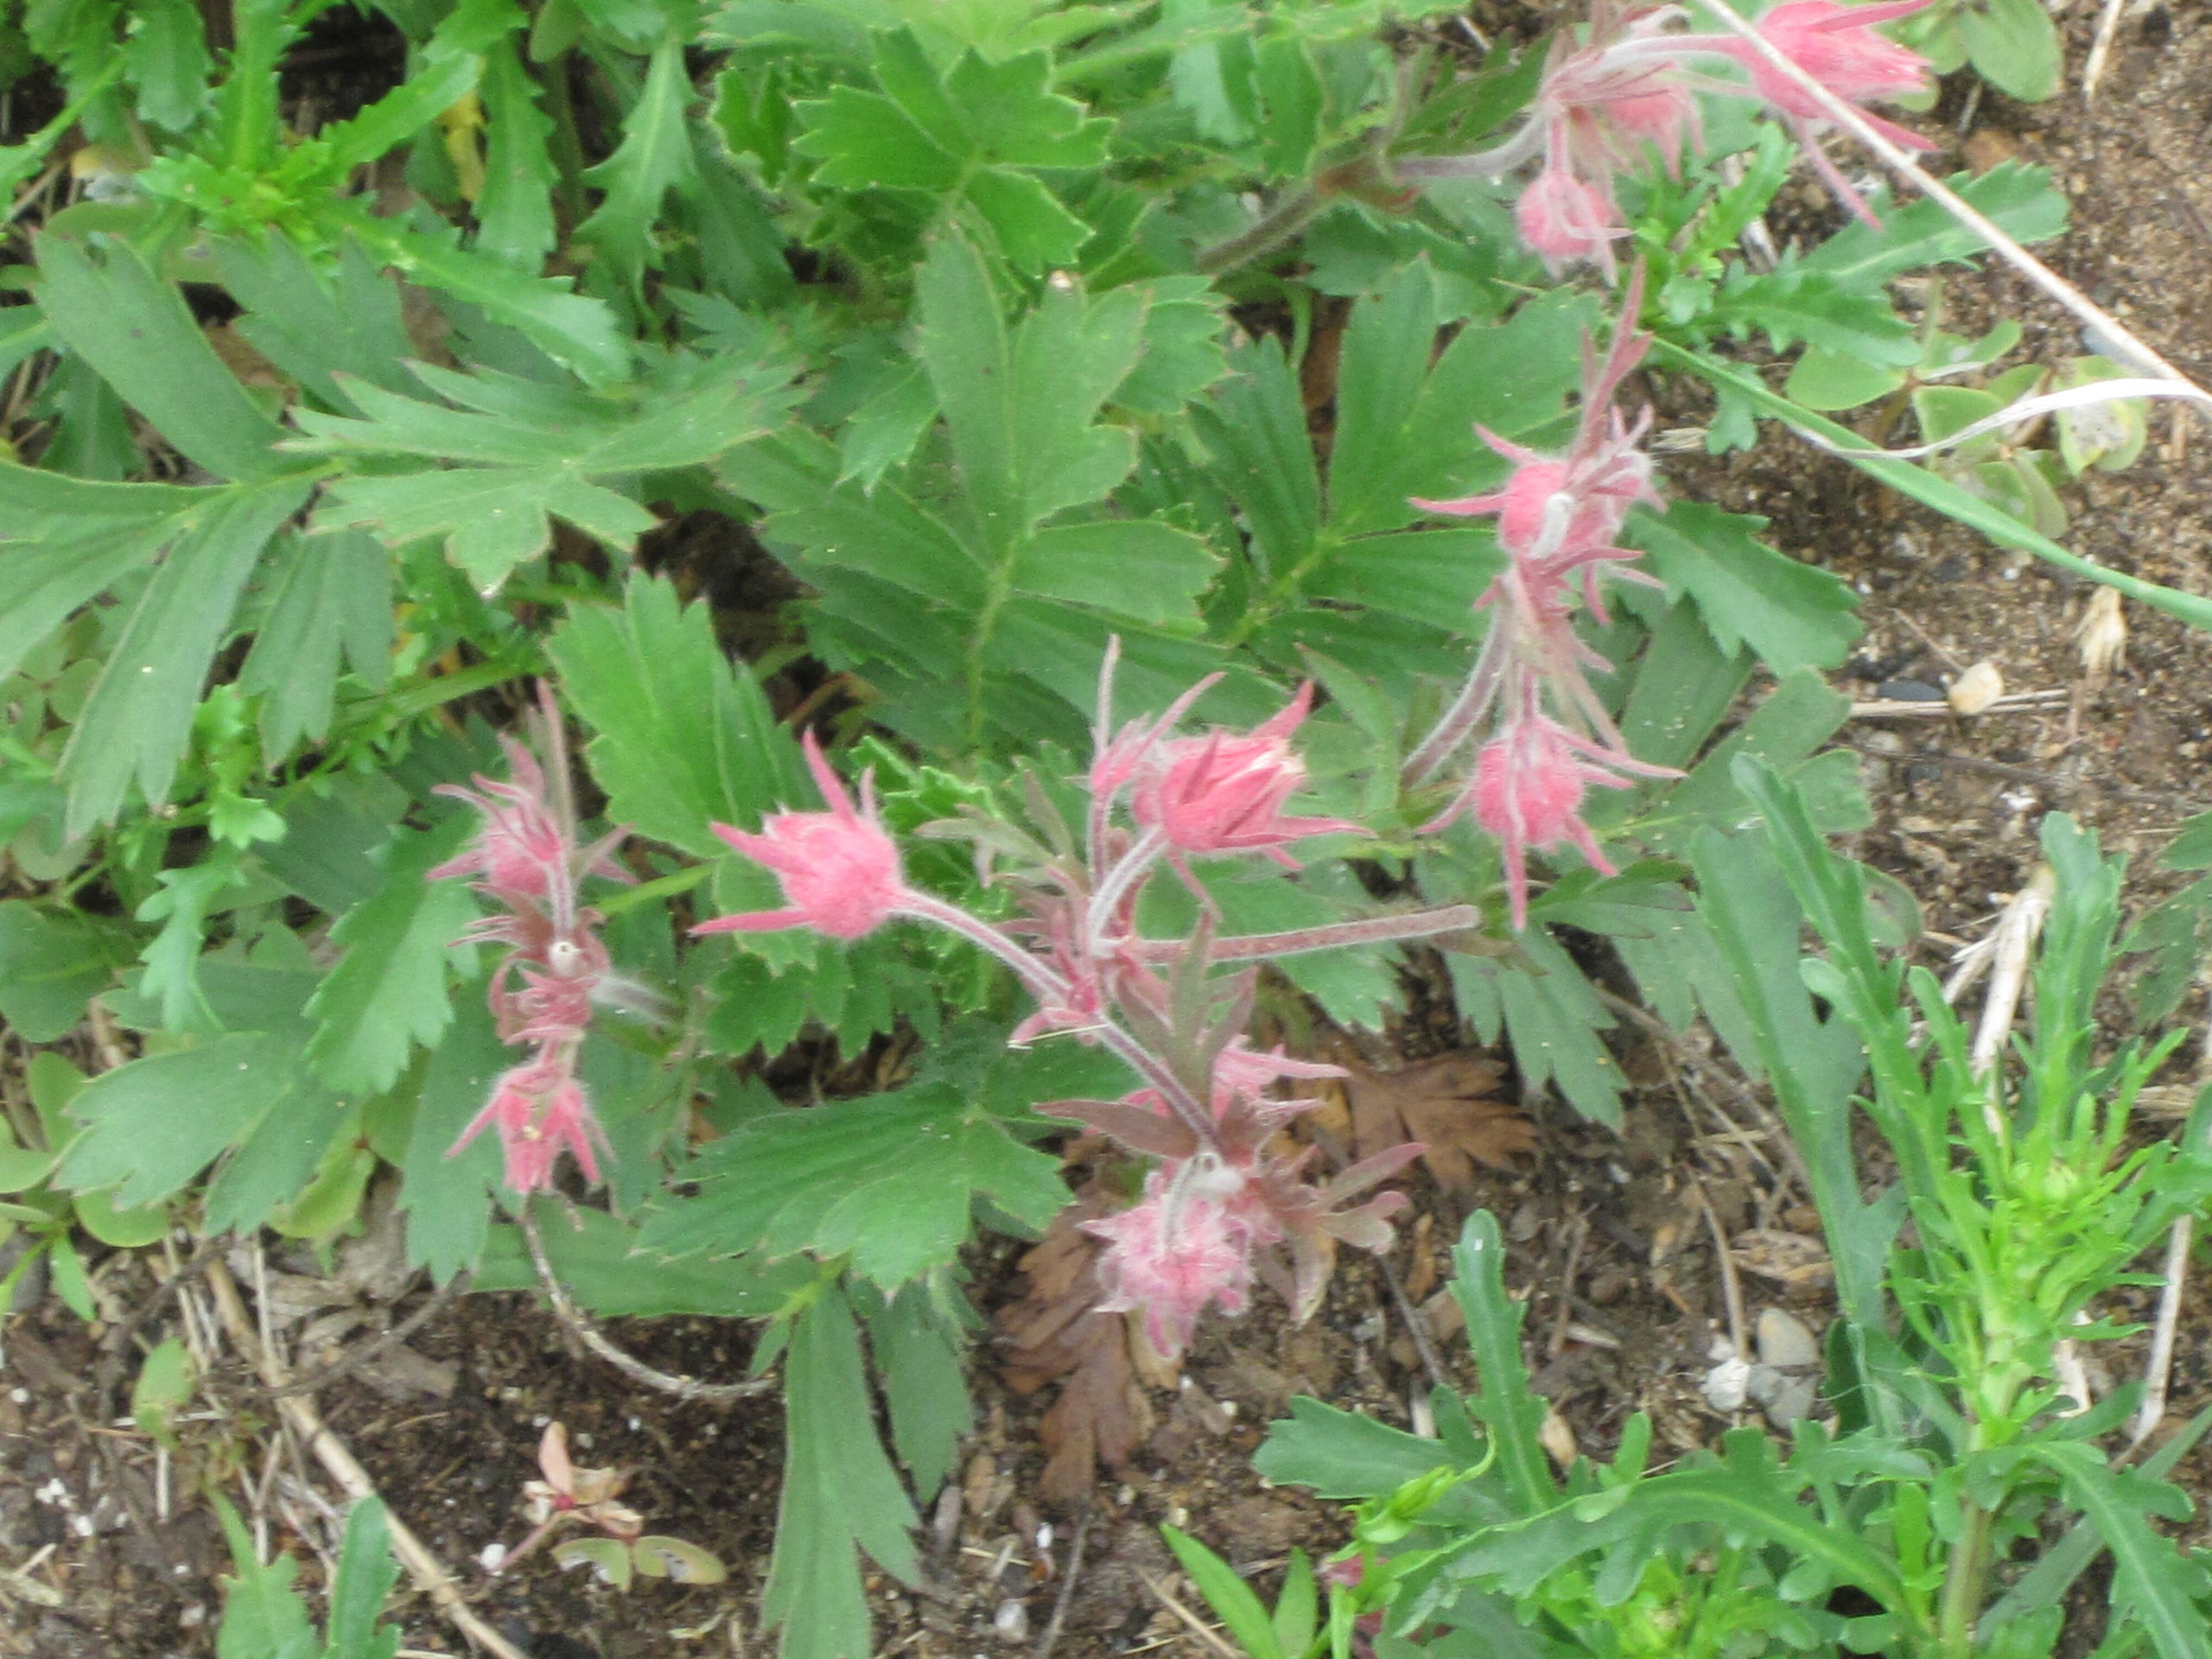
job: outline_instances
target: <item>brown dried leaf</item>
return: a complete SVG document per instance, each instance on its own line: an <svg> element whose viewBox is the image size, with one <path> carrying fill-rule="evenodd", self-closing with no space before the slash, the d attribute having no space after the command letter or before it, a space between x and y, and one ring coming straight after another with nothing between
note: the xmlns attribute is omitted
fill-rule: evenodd
<svg viewBox="0 0 2212 1659"><path fill-rule="evenodd" d="M1534 1150L1538 1141L1535 1126L1493 1092L1503 1071L1497 1062L1476 1051L1456 1051L1414 1062L1394 1072L1376 1072L1353 1060L1346 1062L1351 1075L1346 1085L1358 1154L1363 1158L1414 1140L1424 1144L1422 1157L1440 1185L1449 1192L1463 1189L1471 1183L1474 1165L1505 1169L1514 1157Z"/></svg>
<svg viewBox="0 0 2212 1659"><path fill-rule="evenodd" d="M1834 1268L1826 1249L1819 1240L1802 1234L1767 1229L1751 1229L1736 1234L1731 1248L1737 1266L1744 1270L1791 1287L1822 1287L1833 1282Z"/></svg>
<svg viewBox="0 0 2212 1659"><path fill-rule="evenodd" d="M1100 1464L1119 1474L1152 1428L1151 1412L1137 1378L1131 1345L1142 1339L1129 1316L1096 1310L1104 1294L1095 1272L1102 1244L1079 1225L1107 1213L1115 1206L1092 1182L1017 1264L1029 1281L1024 1297L1000 1312L996 1320L1006 1345L1001 1372L1008 1387L1025 1395L1057 1382L1060 1395L1039 1421L1039 1438L1048 1455L1039 1489L1046 1500L1062 1506L1078 1506L1091 1494Z"/></svg>

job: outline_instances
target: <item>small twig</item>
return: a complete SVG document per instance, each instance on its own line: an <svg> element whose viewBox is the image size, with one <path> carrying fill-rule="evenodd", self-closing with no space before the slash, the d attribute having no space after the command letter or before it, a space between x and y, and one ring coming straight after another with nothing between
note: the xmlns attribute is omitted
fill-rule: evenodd
<svg viewBox="0 0 2212 1659"><path fill-rule="evenodd" d="M2180 1310L2194 1229L2194 1217L2184 1213L2172 1223L2161 1275L2163 1285L2145 1369L2145 1390L2126 1446L2113 1459L2115 1465L2125 1461L2150 1438L2165 1415ZM2212 1020L2208 1020L2200 1047L2198 1069L2200 1085L2212 1077Z"/></svg>
<svg viewBox="0 0 2212 1659"><path fill-rule="evenodd" d="M1732 1345L1738 1359L1748 1361L1751 1356L1745 1307L1741 1285L1725 1232L1698 1177L1686 1171L1692 1192L1695 1196L1714 1243Z"/></svg>
<svg viewBox="0 0 2212 1659"><path fill-rule="evenodd" d="M1558 1312L1548 1350L1548 1357L1556 1359L1565 1351L1573 1322L1575 1279L1588 1236L1587 1214L1577 1214L1572 1228L1567 1259L1558 1294Z"/></svg>
<svg viewBox="0 0 2212 1659"><path fill-rule="evenodd" d="M529 1658L475 1612L437 1558L386 1504L386 1513L391 1548L415 1583L466 1638L498 1659ZM279 1410L338 1484L354 1501L379 1497L374 1483L351 1452L324 1424L310 1402L296 1395L278 1398ZM216 1260L207 1268L207 1277L223 1325L238 1345L249 1355L263 1382L272 1390L281 1390L289 1380L279 1357L262 1344L226 1265Z"/></svg>
<svg viewBox="0 0 2212 1659"><path fill-rule="evenodd" d="M438 1287L407 1318L334 1361L292 1381L282 1388L266 1391L269 1397L277 1398L312 1393L344 1378L414 1334L467 1287L472 1276L464 1272L443 1287Z"/></svg>
<svg viewBox="0 0 2212 1659"><path fill-rule="evenodd" d="M1224 1659L1245 1659L1237 1650L1222 1639L1216 1628L1206 1624L1191 1610L1172 1594L1158 1580L1139 1569L1138 1579L1150 1592L1193 1634Z"/></svg>
<svg viewBox="0 0 2212 1659"><path fill-rule="evenodd" d="M1991 938L1991 981L1970 1054L1970 1067L1974 1077L1990 1081L1983 1105L1991 1133L2002 1134L2004 1126L1998 1102L2000 1090L1991 1075L2012 1032L2034 944L2050 911L2056 887L2056 875L2048 865L2038 865L2033 875L2005 907Z"/></svg>
<svg viewBox="0 0 2212 1659"><path fill-rule="evenodd" d="M2085 107L2094 102L2096 91L2104 73L2108 57L2126 0L2106 0L2083 69L2082 93Z"/></svg>
<svg viewBox="0 0 2212 1659"><path fill-rule="evenodd" d="M1062 1631L1084 1560L1089 1531L1092 1523L1092 1512L1087 1509L1079 1518L1071 1546L1069 1560L1059 1587L1049 1622L1034 1652L1034 1659L1050 1659Z"/></svg>
<svg viewBox="0 0 2212 1659"><path fill-rule="evenodd" d="M772 1378L763 1377L736 1383L707 1383L658 1370L618 1347L582 1314L553 1271L533 1210L526 1203L519 1216L519 1224L537 1274L558 1322L589 1351L635 1382L690 1402L724 1405L765 1393L775 1386Z"/></svg>

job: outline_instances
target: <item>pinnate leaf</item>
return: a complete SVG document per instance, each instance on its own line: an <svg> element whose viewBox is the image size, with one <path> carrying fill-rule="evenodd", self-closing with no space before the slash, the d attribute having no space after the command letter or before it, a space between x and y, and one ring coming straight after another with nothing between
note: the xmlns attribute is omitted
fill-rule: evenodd
<svg viewBox="0 0 2212 1659"><path fill-rule="evenodd" d="M685 1167L684 1179L699 1183L699 1198L671 1205L646 1224L642 1245L671 1254L762 1252L772 1258L806 1252L825 1259L850 1255L853 1271L888 1290L950 1263L969 1233L971 1205L981 1196L1022 1224L1041 1228L1068 1200L1057 1160L1017 1143L990 1116L948 1086L923 1084L889 1095L778 1111L749 1120L706 1148Z"/></svg>
<svg viewBox="0 0 2212 1659"><path fill-rule="evenodd" d="M1829 571L1789 558L1758 538L1767 521L1702 503L1676 502L1663 515L1639 510L1631 519L1633 541L1646 552L1644 569L1666 584L1671 594L1690 596L1721 652L1731 656L1746 644L1780 677L1803 668L1832 669L1839 664L1865 630L1856 616L1856 599L1847 583Z"/></svg>

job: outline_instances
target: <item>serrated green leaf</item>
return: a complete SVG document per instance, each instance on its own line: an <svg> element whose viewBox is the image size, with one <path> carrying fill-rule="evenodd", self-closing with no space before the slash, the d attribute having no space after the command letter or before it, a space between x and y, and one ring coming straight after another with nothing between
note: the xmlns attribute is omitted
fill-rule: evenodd
<svg viewBox="0 0 2212 1659"><path fill-rule="evenodd" d="M351 1144L333 1147L349 1123L359 1121L356 1103L303 1080L245 1134L207 1186L204 1201L204 1223L211 1230L252 1232L312 1191L334 1149L344 1158L358 1152ZM343 1219L351 1219L359 1206L347 1205Z"/></svg>
<svg viewBox="0 0 2212 1659"><path fill-rule="evenodd" d="M381 1501L372 1496L357 1500L348 1510L330 1596L327 1659L392 1659L402 1633L395 1627L378 1625L378 1617L397 1581L399 1568L391 1554L389 1523Z"/></svg>
<svg viewBox="0 0 2212 1659"><path fill-rule="evenodd" d="M306 1050L305 1060L328 1085L341 1091L379 1092L394 1084L417 1043L435 1046L447 1027L453 1012L445 969L446 950L479 912L462 881L425 880L425 872L456 854L476 826L467 815L457 814L435 830L401 830L385 849L385 877L376 893L338 919L329 937L345 953L326 976L307 1008L317 1028Z"/></svg>
<svg viewBox="0 0 2212 1659"><path fill-rule="evenodd" d="M1885 189L1872 198L1867 207L1879 224L1853 221L1802 259L1800 269L1829 273L1852 291L1872 292L1898 274L1942 264L1959 262L1986 250L1987 245L1936 202L1921 198L1899 205ZM2031 244L2060 235L2066 226L2068 207L2064 196L2052 187L2049 169L2008 161L1978 176L1961 172L1944 180L1947 186L2020 242Z"/></svg>
<svg viewBox="0 0 2212 1659"><path fill-rule="evenodd" d="M806 128L794 147L822 162L816 176L820 182L845 190L874 188L947 189L961 180L960 161L931 142L929 136L890 99L849 86L839 86L825 100L801 104L796 108Z"/></svg>
<svg viewBox="0 0 2212 1659"><path fill-rule="evenodd" d="M194 124L207 103L207 79L212 67L200 12L192 0L141 0L133 7L122 54L125 76L137 89L137 111L147 119L174 132L182 133Z"/></svg>
<svg viewBox="0 0 2212 1659"><path fill-rule="evenodd" d="M1697 321L1703 329L1723 329L1742 340L1755 328L1765 334L1777 350L1786 351L1801 342L1845 353L1866 362L1904 369L1919 360L1921 346L1910 325L1896 315L1878 289L1862 288L1804 263L1793 263L1768 272L1754 273L1740 264L1733 266Z"/></svg>
<svg viewBox="0 0 2212 1659"><path fill-rule="evenodd" d="M969 1233L971 1206L980 1195L1025 1226L1041 1229L1068 1199L1057 1160L1015 1142L989 1115L945 1085L918 1085L893 1094L778 1112L750 1120L699 1154L685 1169L700 1187L699 1198L670 1205L645 1225L644 1245L673 1254L760 1252L775 1259L805 1251L825 1260L850 1255L853 1270L889 1291L951 1262Z"/></svg>
<svg viewBox="0 0 2212 1659"><path fill-rule="evenodd" d="M622 139L608 159L584 173L584 180L604 192L599 207L576 231L577 239L594 246L613 263L628 285L635 288L645 266L658 263L652 230L669 190L690 185L696 178L687 114L693 93L683 60L687 43L680 35L670 35L653 48L643 89L622 122Z"/></svg>
<svg viewBox="0 0 2212 1659"><path fill-rule="evenodd" d="M1676 502L1662 515L1639 510L1630 518L1630 541L1646 551L1645 569L1666 584L1671 595L1690 596L1722 652L1731 655L1745 644L1779 677L1803 668L1833 669L1864 632L1850 585L1827 570L1787 557L1758 538L1767 521L1694 502Z"/></svg>
<svg viewBox="0 0 2212 1659"><path fill-rule="evenodd" d="M234 487L178 523L179 536L121 630L62 756L60 771L70 789L65 834L73 840L95 824L112 820L134 780L149 806L165 803L212 661L232 619L239 594L271 536L305 502L310 480L295 477Z"/></svg>
<svg viewBox="0 0 2212 1659"><path fill-rule="evenodd" d="M317 512L317 526L372 525L394 545L434 537L481 590L495 590L518 564L549 545L554 516L624 551L658 520L620 487L635 473L700 464L763 432L789 400L779 368L736 364L657 396L642 387L621 399L556 391L484 370L465 375L416 363L413 372L444 404L404 397L359 382L342 383L363 418L295 411L304 436L295 448L345 457L406 457L433 463L423 470L338 480Z"/></svg>
<svg viewBox="0 0 2212 1659"><path fill-rule="evenodd" d="M296 1038L257 1033L226 1035L190 1050L133 1061L95 1077L72 1102L70 1114L86 1127L67 1153L57 1179L74 1190L108 1190L120 1206L131 1207L168 1198L179 1191L289 1094L297 1081L300 1056Z"/></svg>
<svg viewBox="0 0 2212 1659"><path fill-rule="evenodd" d="M558 239L551 194L559 175L552 156L553 121L538 105L538 87L524 67L516 41L505 39L488 47L480 92L486 111L485 182L476 204L477 249L535 275Z"/></svg>
<svg viewBox="0 0 2212 1659"><path fill-rule="evenodd" d="M1038 595L1075 602L1153 624L1197 623L1195 601L1209 587L1220 562L1203 538L1154 519L1115 519L1047 527L1034 533L1015 551L1011 575L1015 588Z"/></svg>
<svg viewBox="0 0 2212 1659"><path fill-rule="evenodd" d="M456 1147L460 1136L488 1102L493 1085L518 1057L499 1041L491 1016L480 996L464 996L444 1039L428 1058L402 1167L403 1181L397 1206L406 1212L409 1261L427 1268L436 1284L447 1284L460 1272L475 1268L486 1248L491 1217L492 1194L501 1179L501 1159L494 1135L483 1135L465 1148Z"/></svg>
<svg viewBox="0 0 2212 1659"><path fill-rule="evenodd" d="M1287 571L1303 562L1312 551L1321 518L1320 485L1297 380L1278 341L1271 337L1230 355L1230 377L1192 411L1199 434L1217 461L1217 470L1250 520L1252 533L1266 571Z"/></svg>
<svg viewBox="0 0 2212 1659"><path fill-rule="evenodd" d="M610 816L648 836L702 857L719 857L728 850L709 828L716 821L753 829L766 813L797 798L798 751L750 674L734 671L715 636L707 605L682 606L670 582L632 575L622 608L575 607L548 647L569 697L597 733L586 751L594 775L608 794Z"/></svg>
<svg viewBox="0 0 2212 1659"><path fill-rule="evenodd" d="M232 328L320 406L341 413L359 413L338 380L346 374L396 393L410 389L403 364L416 354L404 326L398 286L373 264L357 240L348 236L340 242L335 270L318 269L289 238L271 233L257 241L226 241L214 251L225 285L245 309Z"/></svg>
<svg viewBox="0 0 2212 1659"><path fill-rule="evenodd" d="M1330 455L1329 517L1332 529L1345 536L1377 529L1396 529L1414 515L1399 483L1412 422L1435 353L1439 324L1433 282L1427 261L1418 261L1397 274L1378 296L1355 302L1343 339L1337 384L1336 423Z"/></svg>
<svg viewBox="0 0 2212 1659"><path fill-rule="evenodd" d="M1215 291L1204 277L1167 276L1144 285L1147 299L1141 359L1109 399L1113 405L1140 413L1164 415L1174 414L1228 372L1223 316Z"/></svg>
<svg viewBox="0 0 2212 1659"><path fill-rule="evenodd" d="M71 911L46 908L20 899L0 902L0 1018L17 1039L27 1045L50 1043L64 1036L84 1018L90 999L112 982L116 968L129 958L129 943L114 930Z"/></svg>
<svg viewBox="0 0 2212 1659"><path fill-rule="evenodd" d="M289 1555L279 1554L265 1567L259 1563L253 1540L228 1502L219 1495L214 1499L238 1576L220 1580L224 1589L223 1616L215 1643L218 1659L319 1659L319 1646L304 1600L291 1588L299 1564Z"/></svg>
<svg viewBox="0 0 2212 1659"><path fill-rule="evenodd" d="M760 1604L764 1624L782 1626L782 1659L866 1659L874 1649L857 1552L861 1550L896 1578L912 1584L920 1571L911 1535L917 1517L872 1427L873 1412L853 1313L842 1293L833 1284L800 1316L791 1337L785 1372L785 1457L774 1549Z"/></svg>
<svg viewBox="0 0 2212 1659"><path fill-rule="evenodd" d="M269 480L287 464L274 447L283 433L222 364L175 287L159 278L130 245L116 243L101 263L79 247L50 233L36 238L40 302L61 340L186 457L222 478L243 480Z"/></svg>
<svg viewBox="0 0 2212 1659"><path fill-rule="evenodd" d="M955 1465L960 1440L974 1428L974 1413L963 1367L963 1344L957 1325L935 1305L927 1285L909 1284L868 1322L869 1341L892 1422L894 1444L921 1503L929 1503Z"/></svg>
<svg viewBox="0 0 2212 1659"><path fill-rule="evenodd" d="M605 302L573 292L566 281L524 276L503 259L460 248L456 232L418 229L359 211L331 208L324 215L332 221L331 240L350 232L376 260L401 272L409 281L436 289L480 308L491 320L518 331L548 356L591 385L612 385L630 375L635 358L633 343Z"/></svg>
<svg viewBox="0 0 2212 1659"><path fill-rule="evenodd" d="M237 682L241 691L263 697L260 721L264 762L272 767L303 738L319 740L328 733L342 658L366 683L380 690L388 679L394 627L390 553L365 532L344 531L290 540L280 553L270 605Z"/></svg>
<svg viewBox="0 0 2212 1659"><path fill-rule="evenodd" d="M1504 1242L1495 1217L1484 1209L1470 1216L1453 1249L1452 1293L1465 1319L1468 1341L1479 1369L1480 1390L1468 1401L1469 1411L1488 1428L1507 1490L1522 1514L1534 1514L1552 1508L1556 1500L1557 1486L1541 1440L1545 1403L1533 1393L1519 1340L1526 1310L1504 1292Z"/></svg>
<svg viewBox="0 0 2212 1659"><path fill-rule="evenodd" d="M1357 1500L1385 1494L1452 1462L1452 1453L1437 1440L1417 1436L1365 1416L1303 1395L1290 1401L1290 1417L1274 1423L1253 1461L1255 1471L1272 1484L1306 1486L1323 1498Z"/></svg>

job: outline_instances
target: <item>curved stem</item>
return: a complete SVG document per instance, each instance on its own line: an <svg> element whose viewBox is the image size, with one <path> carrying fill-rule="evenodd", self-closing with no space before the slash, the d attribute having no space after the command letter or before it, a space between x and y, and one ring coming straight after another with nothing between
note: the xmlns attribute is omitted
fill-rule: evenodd
<svg viewBox="0 0 2212 1659"><path fill-rule="evenodd" d="M1457 697L1405 762L1401 774L1402 785L1413 785L1427 782L1465 741L1491 703L1500 677L1500 668L1493 645L1499 636L1500 624L1496 620L1474 665Z"/></svg>
<svg viewBox="0 0 2212 1659"><path fill-rule="evenodd" d="M1064 1004L1071 990L1068 981L1002 932L955 906L931 895L909 890L897 908L896 913L932 922L972 942L1011 969L1030 994L1042 1003Z"/></svg>
<svg viewBox="0 0 2212 1659"><path fill-rule="evenodd" d="M1164 832L1154 828L1147 830L1107 874L1090 898L1085 912L1084 947L1090 951L1101 939L1116 911L1164 853L1166 844Z"/></svg>
<svg viewBox="0 0 2212 1659"><path fill-rule="evenodd" d="M1481 926L1484 912L1475 905L1456 905L1273 933L1232 937L1214 942L1208 955L1213 962L1262 960L1357 944L1423 938ZM1188 947L1180 940L1145 940L1137 943L1137 952L1147 961L1171 961Z"/></svg>

